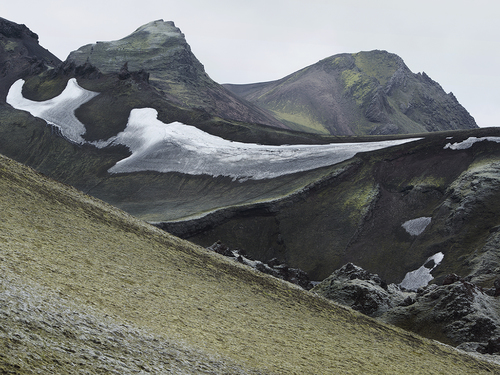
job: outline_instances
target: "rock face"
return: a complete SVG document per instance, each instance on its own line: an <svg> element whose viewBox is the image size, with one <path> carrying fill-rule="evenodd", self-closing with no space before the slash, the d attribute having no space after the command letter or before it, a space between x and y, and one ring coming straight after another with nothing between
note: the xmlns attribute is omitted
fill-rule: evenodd
<svg viewBox="0 0 500 375"><path fill-rule="evenodd" d="M5 98L10 87L17 79L30 74L37 74L47 69L47 66L54 66L60 63L59 59L38 44L38 35L33 32L24 25L20 25L2 18L0 18L0 102L5 102Z"/></svg>
<svg viewBox="0 0 500 375"><path fill-rule="evenodd" d="M310 185L298 195L268 204L261 203L258 210L245 207L236 208L226 217L221 211L210 220L209 214L198 222L197 232L184 237L206 247L219 239L233 248L244 248L255 259L267 259L278 257L294 267L303 269L315 280L322 280L346 263L351 262L376 273L389 283L400 283L408 272L416 270L424 264L429 257L441 252L444 256L442 263L432 272L439 282L448 274L472 275L474 283L487 288L491 287L500 266L497 253L500 221L496 213L500 208L500 174L496 166L500 153L500 144L492 141L477 142L470 149L452 150L444 147L450 142L447 135L430 133L425 140L391 150L358 156L338 166L338 169L320 182ZM479 129L454 134L454 142L467 138L469 133L500 134L498 129Z"/></svg>
<svg viewBox="0 0 500 375"><path fill-rule="evenodd" d="M500 331L500 302L495 295L499 292L500 280L496 288L485 290L454 274L448 275L441 286L433 284L419 289L415 292L404 290L400 286L383 282L378 275L370 273L358 266L349 263L334 272L326 279L312 289L313 292L383 321L417 333L423 336L441 341L468 350L477 351L484 354L500 354L498 343Z"/></svg>
<svg viewBox="0 0 500 375"><path fill-rule="evenodd" d="M279 80L265 83L242 85L225 85L228 89L253 103L273 112L277 118L297 130L343 135L415 133L447 130L477 128L475 121L459 103L452 93L446 94L438 83L424 73L413 74L399 56L383 51L371 51L352 54L341 54L330 57Z"/></svg>
<svg viewBox="0 0 500 375"><path fill-rule="evenodd" d="M203 66L194 55L184 36L174 23L157 20L142 26L125 38L116 41L106 42L100 42L84 46L73 52L68 56L67 61L78 65L82 65L87 62L95 66L103 73L119 73L126 64L129 71L146 71L149 75L150 83L164 94L166 98L184 106L192 108L202 108L212 114L228 119L259 123L285 128L283 124L275 119L267 111L246 103L212 80L205 71Z"/></svg>
<svg viewBox="0 0 500 375"><path fill-rule="evenodd" d="M428 337L436 339L449 344L466 346L466 343L474 342L486 346L490 340L496 340L500 333L500 305L497 297L491 296L476 285L461 279L450 284L438 286L434 285L419 289L416 294L414 303L408 306L397 306L379 318L384 321L412 331ZM500 354L496 349L495 354Z"/></svg>

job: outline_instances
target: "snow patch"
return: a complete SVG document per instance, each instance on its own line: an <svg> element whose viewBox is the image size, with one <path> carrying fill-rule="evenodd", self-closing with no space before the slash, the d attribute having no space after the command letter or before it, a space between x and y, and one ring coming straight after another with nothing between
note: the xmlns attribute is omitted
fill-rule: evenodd
<svg viewBox="0 0 500 375"><path fill-rule="evenodd" d="M230 176L236 179L267 179L335 164L353 157L356 153L379 149L408 142L416 139L409 139L379 142L331 144L323 145L294 145L270 146L230 141L204 132L194 126L186 125L176 122L167 125L157 119L157 110L150 108L132 109L126 129L109 141L125 145L131 150L132 155L120 161L108 171L112 173L127 173L140 171L179 172L197 175L201 174Z"/></svg>
<svg viewBox="0 0 500 375"><path fill-rule="evenodd" d="M98 93L87 90L79 86L75 78L71 78L68 82L63 92L58 96L46 101L34 101L24 98L22 94L22 88L25 81L21 79L17 80L10 88L6 99L7 103L17 109L30 112L33 116L38 117L59 128L63 136L73 142L81 144L86 143L82 136L86 133L85 125L78 120L75 115L75 110L82 105L98 95Z"/></svg>
<svg viewBox="0 0 500 375"><path fill-rule="evenodd" d="M421 234L430 223L431 221L431 217L422 217L414 219L404 222L402 226L409 234L413 236L417 236Z"/></svg>
<svg viewBox="0 0 500 375"><path fill-rule="evenodd" d="M419 288L427 285L433 278L431 272L434 268L440 264L444 257L444 253L438 252L432 256L427 259L425 263L421 267L416 270L407 273L404 279L399 285L403 288L415 291ZM433 261L431 268L424 267L431 261Z"/></svg>
<svg viewBox="0 0 500 375"><path fill-rule="evenodd" d="M495 137L491 136L489 137L479 137L481 138L474 137L470 137L465 140L461 142L456 142L452 144L451 143L447 143L444 147L444 149L459 150L467 149L471 147L474 143L484 141L490 141L498 143L500 143L500 137Z"/></svg>

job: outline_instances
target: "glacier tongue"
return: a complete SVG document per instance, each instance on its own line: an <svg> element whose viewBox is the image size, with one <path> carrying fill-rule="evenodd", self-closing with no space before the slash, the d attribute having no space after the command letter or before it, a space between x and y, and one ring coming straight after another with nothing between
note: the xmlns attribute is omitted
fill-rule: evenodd
<svg viewBox="0 0 500 375"><path fill-rule="evenodd" d="M22 88L24 84L24 80L20 79L11 86L6 99L7 103L20 110L24 110L30 112L33 116L41 118L48 123L56 126L60 129L63 136L73 142L81 144L86 143L82 136L86 133L85 125L78 120L75 115L75 110L83 104L87 102L99 94L85 89L79 86L75 78L71 78L68 82L66 87L60 95L49 100L43 101L34 101L24 98L22 94Z"/></svg>

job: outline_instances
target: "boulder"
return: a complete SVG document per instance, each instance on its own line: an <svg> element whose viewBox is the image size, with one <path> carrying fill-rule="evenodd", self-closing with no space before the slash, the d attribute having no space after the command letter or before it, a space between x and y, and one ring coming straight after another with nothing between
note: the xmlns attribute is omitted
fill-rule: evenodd
<svg viewBox="0 0 500 375"><path fill-rule="evenodd" d="M307 273L300 269L290 267L276 258L274 258L264 263L264 262L257 260L253 260L248 257L243 250L238 249L232 250L221 241L217 241L206 249L219 253L219 254L230 257L239 262L247 265L259 271L295 284L307 290L313 289L313 285Z"/></svg>

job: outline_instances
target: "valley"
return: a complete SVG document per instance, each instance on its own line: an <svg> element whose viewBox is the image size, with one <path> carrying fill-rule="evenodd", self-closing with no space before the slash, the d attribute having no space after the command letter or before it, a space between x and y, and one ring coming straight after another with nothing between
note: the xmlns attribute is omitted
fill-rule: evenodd
<svg viewBox="0 0 500 375"><path fill-rule="evenodd" d="M282 373L314 373L318 367L329 373L443 373L494 373L498 371L500 270L500 129L479 127L451 92L447 93L425 73L412 73L400 57L383 50L335 55L276 81L243 85L219 85L208 76L174 22L152 21L119 40L81 46L62 62L38 44L38 36L24 26L0 18L0 181L2 217L0 234L2 343L0 371L19 373L42 371L67 374L76 368L88 372L151 372L263 374ZM257 271L250 266L274 274L298 273L317 285L311 291Z"/></svg>

